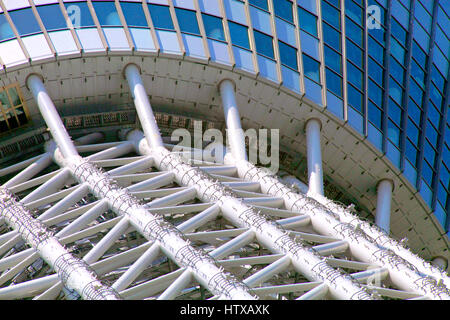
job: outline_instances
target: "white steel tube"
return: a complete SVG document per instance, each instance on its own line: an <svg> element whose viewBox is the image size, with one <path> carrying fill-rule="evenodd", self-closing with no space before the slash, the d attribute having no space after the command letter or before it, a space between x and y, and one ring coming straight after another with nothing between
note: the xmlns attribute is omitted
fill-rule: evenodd
<svg viewBox="0 0 450 320"><path fill-rule="evenodd" d="M320 138L321 124L319 120L315 119L311 119L307 121L306 126L307 154L308 177L309 181L309 189L313 192L323 195L324 194L323 187L323 171L322 166L321 145Z"/></svg>
<svg viewBox="0 0 450 320"><path fill-rule="evenodd" d="M48 95L40 78L32 74L28 79L29 86L33 91L36 100L46 123L55 138L56 143L59 149L55 150L54 146L48 146L53 155L55 162L69 170L71 174L79 183L88 185L92 194L98 198L107 200L110 209L119 214L126 217L134 228L149 240L158 241L165 254L179 265L190 269L201 284L208 288L215 294L222 295L230 299L256 299L244 284L225 274L217 263L212 257L193 247L189 243L177 229L141 205L138 199L132 196L127 190L120 187L108 176L102 171L78 155L74 145L65 129L53 103ZM139 114L145 121L143 125L154 148L160 148L164 149L161 137L143 85L137 67L129 64L125 70L136 104L140 106Z"/></svg>
<svg viewBox="0 0 450 320"><path fill-rule="evenodd" d="M218 203L221 208L223 216L237 226L253 231L260 242L274 252L286 254L292 259L292 265L309 279L322 281L328 285L333 296L343 299L372 299L371 295L363 288L336 270L327 265L322 258L291 238L281 226L270 220L254 208L246 204L234 194L230 189L215 181L202 171L185 163L181 157L170 152L164 148L150 149L146 140L140 131L132 131L127 136L129 140L134 142L137 152L143 155L152 155L155 161L155 165L159 170L175 172L175 181L180 185L194 187L197 191L197 196L201 201Z"/></svg>
<svg viewBox="0 0 450 320"><path fill-rule="evenodd" d="M353 227L357 227L366 233L372 240L375 243L382 248L392 251L401 258L406 260L420 272L424 275L428 275L435 279L436 284L441 281L447 288L450 288L450 279L445 272L415 254L400 243L387 235L383 230L366 222L359 219L356 215L352 213L351 209L342 206L323 196L309 192L308 196L312 198L321 204L328 210L338 215L342 223L347 223ZM292 176L289 176L282 179L287 185L294 185L299 192L304 194L308 193L308 187L298 179Z"/></svg>
<svg viewBox="0 0 450 320"><path fill-rule="evenodd" d="M50 154L45 154L41 157L35 162L30 165L24 170L15 176L10 180L6 183L5 182L4 187L9 188L13 187L28 180L33 177L47 167L52 163L52 158Z"/></svg>
<svg viewBox="0 0 450 320"><path fill-rule="evenodd" d="M120 299L119 295L111 288L104 285L98 280L95 273L90 269L88 265L68 252L59 241L47 228L43 223L36 219L32 218L31 213L21 204L15 200L13 195L7 189L2 187L0 190L0 213L11 227L19 231L23 239L37 251L40 255L57 273L64 286L75 290L85 299L102 299L115 300Z"/></svg>
<svg viewBox="0 0 450 320"><path fill-rule="evenodd" d="M287 232L274 222L268 219L254 208L246 204L240 199L228 188L216 181L199 169L186 164L180 156L172 153L163 147L156 147L152 145L152 136L148 134L145 140L139 132L135 131L128 135L128 139L135 142L136 151L144 155L153 155L156 167L160 170L173 172L177 183L181 185L195 188L199 199L206 202L216 202L220 205L223 216L236 225L254 231L259 241L273 251L289 255L295 268L310 279L316 280L320 279L329 286L333 296L345 299L369 299L373 298L366 290L340 272L327 265L322 258L309 250L300 243L296 242ZM135 103L138 115L145 113L141 109L151 108L150 104ZM142 117L139 121L146 122L148 118ZM139 74L135 72L135 76L140 78ZM143 122L142 127L147 126ZM151 134L156 133L152 130ZM245 159L240 161L247 162Z"/></svg>
<svg viewBox="0 0 450 320"><path fill-rule="evenodd" d="M450 299L449 278L437 269L431 267L429 263L424 267L423 260L403 250L396 244L389 246L396 251L392 251L380 244L379 239L375 240L369 236L379 233L355 216L343 210L338 210L342 215L337 215L326 207L306 196L299 194L292 189L284 185L274 176L246 161L234 159L240 177L248 181L260 181L262 191L273 196L279 196L283 198L288 209L299 213L310 215L313 227L320 233L348 241L350 250L352 254L363 261L381 264L389 270L391 279L399 287L404 290L421 293L433 299ZM310 164L310 157L313 163L320 164L320 176L322 172L320 150L320 124L319 120L310 119L307 124L308 170L315 167ZM419 268L428 270L446 285L440 283L435 279L428 276L429 273L422 273L404 257L413 258L409 260L423 263L418 263ZM314 195L318 198L323 198L323 178L319 186L321 186L322 192L318 192L310 187L315 185L310 183L308 194ZM384 241L388 242L392 240L388 237L384 236ZM310 150L316 152L316 156L309 153ZM398 250L402 252L402 256L397 255ZM405 267L399 270L399 265L403 265ZM319 148L313 148L313 146L319 146Z"/></svg>
<svg viewBox="0 0 450 320"><path fill-rule="evenodd" d="M134 262L114 283L112 286L115 289L120 292L120 291L124 290L141 274L156 257L160 254L160 248L158 243L152 245L149 249Z"/></svg>
<svg viewBox="0 0 450 320"><path fill-rule="evenodd" d="M163 143L158 126L156 121L144 86L142 80L140 76L140 71L138 67L134 64L130 64L125 67L124 72L130 88L130 90L136 106L140 106L137 110L138 114L144 133L148 137L151 148L162 147Z"/></svg>
<svg viewBox="0 0 450 320"><path fill-rule="evenodd" d="M393 251L387 249L379 244L365 232L368 227L360 228L366 223L354 215L346 213L339 216L316 201L304 195L298 193L283 184L274 176L246 161L235 162L238 169L239 176L249 181L260 181L262 192L283 198L287 209L302 214L309 215L314 229L321 234L348 241L349 249L351 254L362 261L377 264L388 269L393 283L403 290L420 293L434 299L450 299L450 294L445 286L438 285L437 281L418 271L416 267Z"/></svg>
<svg viewBox="0 0 450 320"><path fill-rule="evenodd" d="M234 82L228 79L220 81L219 87L221 95L225 119L227 126L227 135L231 149L232 154L235 159L240 160L247 160L247 157L245 145L245 139L242 127L235 97L235 86Z"/></svg>
<svg viewBox="0 0 450 320"><path fill-rule="evenodd" d="M157 300L173 300L180 292L182 290L191 282L192 278L192 274L189 270L185 270L182 275L177 278L158 298Z"/></svg>
<svg viewBox="0 0 450 320"><path fill-rule="evenodd" d="M61 120L51 99L42 81L41 77L35 74L31 74L27 79L27 84L38 106L41 113L61 151L66 158L79 155L75 147L71 140L69 135Z"/></svg>
<svg viewBox="0 0 450 320"><path fill-rule="evenodd" d="M304 294L295 300L319 300L325 297L325 296L328 292L328 288L323 284L318 285L318 286Z"/></svg>
<svg viewBox="0 0 450 320"><path fill-rule="evenodd" d="M377 226L381 228L386 234L390 234L390 226L391 206L391 202L393 187L392 180L384 179L378 182L377 189L377 203L375 219Z"/></svg>

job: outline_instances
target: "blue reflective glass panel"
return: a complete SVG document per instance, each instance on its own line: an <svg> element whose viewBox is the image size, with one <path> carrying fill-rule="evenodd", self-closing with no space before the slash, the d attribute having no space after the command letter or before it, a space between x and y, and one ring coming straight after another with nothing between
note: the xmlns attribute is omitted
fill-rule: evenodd
<svg viewBox="0 0 450 320"><path fill-rule="evenodd" d="M356 3L351 0L346 0L345 3L345 11L347 15L355 21L360 24L362 24L362 20L363 14L362 8L356 4Z"/></svg>
<svg viewBox="0 0 450 320"><path fill-rule="evenodd" d="M393 144L394 142L394 145L399 146L400 142L400 130L392 121L388 121L388 137Z"/></svg>
<svg viewBox="0 0 450 320"><path fill-rule="evenodd" d="M293 23L293 17L292 2L291 2L287 0L273 0L275 15L288 21L292 23Z"/></svg>
<svg viewBox="0 0 450 320"><path fill-rule="evenodd" d="M361 68L363 68L363 61L364 57L363 56L363 52L360 48L350 41L351 40L346 39L346 43L347 57L348 59Z"/></svg>
<svg viewBox="0 0 450 320"><path fill-rule="evenodd" d="M95 26L94 22L91 15L89 8L86 2L76 2L72 3L65 3L65 5L68 16L75 28Z"/></svg>
<svg viewBox="0 0 450 320"><path fill-rule="evenodd" d="M1 13L0 16L0 41L6 40L12 38L16 37L15 36L13 32L3 13Z"/></svg>
<svg viewBox="0 0 450 320"><path fill-rule="evenodd" d="M317 37L317 17L306 10L300 7L298 7L298 12L300 27L304 30Z"/></svg>
<svg viewBox="0 0 450 320"><path fill-rule="evenodd" d="M341 42L340 33L330 26L325 23L322 24L323 28L323 36L324 42L331 46L335 49L340 52L341 50Z"/></svg>
<svg viewBox="0 0 450 320"><path fill-rule="evenodd" d="M369 58L368 62L369 76L373 78L376 82L382 85L383 85L384 69L377 63L371 58Z"/></svg>
<svg viewBox="0 0 450 320"><path fill-rule="evenodd" d="M392 35L396 37L401 43L406 43L407 33L405 29L394 19L391 19L391 31Z"/></svg>
<svg viewBox="0 0 450 320"><path fill-rule="evenodd" d="M412 99L409 99L408 110L408 115L409 115L411 120L415 122L415 124L419 126L420 124L421 119L422 111L416 104Z"/></svg>
<svg viewBox="0 0 450 320"><path fill-rule="evenodd" d="M38 12L45 27L47 31L51 31L56 30L68 28L64 17L61 11L59 4L52 4L54 5L38 6L36 7Z"/></svg>
<svg viewBox="0 0 450 320"><path fill-rule="evenodd" d="M378 62L382 65L384 64L384 48L374 40L373 39L372 37L369 37L369 54Z"/></svg>
<svg viewBox="0 0 450 320"><path fill-rule="evenodd" d="M169 7L165 6L150 4L148 4L148 6L151 16L153 24L155 28L163 29L174 30L174 27L170 13Z"/></svg>
<svg viewBox="0 0 450 320"><path fill-rule="evenodd" d="M196 14L194 11L177 8L175 8L175 10L179 26L180 26L180 30L183 32L200 35L200 33L197 21Z"/></svg>
<svg viewBox="0 0 450 320"><path fill-rule="evenodd" d="M223 30L222 19L217 17L205 14L202 14L202 16L205 28L206 36L210 38L218 40L225 41L224 31Z"/></svg>
<svg viewBox="0 0 450 320"><path fill-rule="evenodd" d="M349 104L361 113L363 113L363 104L362 99L363 97L360 91L356 90L352 85L348 84L347 83L348 102Z"/></svg>
<svg viewBox="0 0 450 320"><path fill-rule="evenodd" d="M383 104L383 93L382 89L371 80L369 80L369 98L376 104L381 107Z"/></svg>
<svg viewBox="0 0 450 320"><path fill-rule="evenodd" d="M100 25L105 26L120 26L122 25L116 9L115 4L114 2L93 2L93 4L97 17L99 20Z"/></svg>
<svg viewBox="0 0 450 320"><path fill-rule="evenodd" d="M311 79L319 83L320 83L320 63L317 61L304 54L303 55L303 60L304 74Z"/></svg>
<svg viewBox="0 0 450 320"><path fill-rule="evenodd" d="M283 43L284 42L278 41L279 46L280 56L281 63L295 70L299 69L298 68L297 61L297 50L294 48L290 46Z"/></svg>
<svg viewBox="0 0 450 320"><path fill-rule="evenodd" d="M341 74L341 57L338 53L327 46L324 46L325 60L325 64L332 69L338 73Z"/></svg>
<svg viewBox="0 0 450 320"><path fill-rule="evenodd" d="M245 26L229 21L228 23L230 31L231 40L233 45L235 45L248 49L250 49L248 34L248 28Z"/></svg>
<svg viewBox="0 0 450 320"><path fill-rule="evenodd" d="M254 31L254 35L257 53L258 53L271 58L274 59L274 54L272 37L266 35L262 33L255 30Z"/></svg>
<svg viewBox="0 0 450 320"><path fill-rule="evenodd" d="M376 127L381 129L382 121L382 112L376 105L369 101L368 108L368 118Z"/></svg>
<svg viewBox="0 0 450 320"><path fill-rule="evenodd" d="M268 10L268 7L267 0L249 0L249 3L257 7L261 8L265 10Z"/></svg>
<svg viewBox="0 0 450 320"><path fill-rule="evenodd" d="M400 84L403 84L405 71L403 67L391 56L390 61L390 65L389 69L392 77L396 79Z"/></svg>
<svg viewBox="0 0 450 320"><path fill-rule="evenodd" d="M144 13L142 4L140 3L122 2L120 4L128 26L144 27L148 27L148 24Z"/></svg>
<svg viewBox="0 0 450 320"><path fill-rule="evenodd" d="M405 155L407 159L411 162L413 166L416 166L418 153L417 149L414 146L407 138L406 142Z"/></svg>
<svg viewBox="0 0 450 320"><path fill-rule="evenodd" d="M342 78L338 75L329 69L327 67L326 72L326 82L328 90L329 90L339 96L342 97Z"/></svg>
<svg viewBox="0 0 450 320"><path fill-rule="evenodd" d="M347 17L346 22L346 36L351 39L357 44L362 47L363 45L363 32L362 28L349 19Z"/></svg>
<svg viewBox="0 0 450 320"><path fill-rule="evenodd" d="M389 117L399 126L401 125L402 109L391 99L389 99L389 103L388 112Z"/></svg>
<svg viewBox="0 0 450 320"><path fill-rule="evenodd" d="M338 10L323 0L321 3L322 7L322 19L329 23L337 29L340 30L340 14L339 10Z"/></svg>
<svg viewBox="0 0 450 320"><path fill-rule="evenodd" d="M349 62L347 62L347 75L348 81L355 85L358 89L363 90L363 73L356 67L353 64Z"/></svg>
<svg viewBox="0 0 450 320"><path fill-rule="evenodd" d="M419 129L414 124L412 121L407 121L406 131L407 135L407 136L411 141L411 142L417 146L419 141Z"/></svg>
<svg viewBox="0 0 450 320"><path fill-rule="evenodd" d="M9 14L20 35L22 36L30 34L38 33L42 32L31 8L26 9L21 9L9 12Z"/></svg>

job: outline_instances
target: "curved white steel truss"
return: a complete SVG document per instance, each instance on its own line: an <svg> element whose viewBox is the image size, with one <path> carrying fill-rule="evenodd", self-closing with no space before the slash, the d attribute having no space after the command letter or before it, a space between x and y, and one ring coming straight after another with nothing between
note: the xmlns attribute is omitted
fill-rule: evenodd
<svg viewBox="0 0 450 320"><path fill-rule="evenodd" d="M125 130L121 135L123 142L97 143L102 135L92 134L77 140L82 146L74 144L65 130L53 104L38 76L30 76L28 82L55 141L47 145L46 154L2 170L12 178L2 187L2 200L13 205L2 206L0 225L0 299L77 299L259 299L449 299L448 277L402 247L383 233L344 208L319 195L299 193L244 159L236 159L232 166L196 161L187 162L162 140L137 68L131 64L125 71L144 132ZM59 256L71 257L68 264L73 272L64 272L56 261ZM47 238L61 253L47 254ZM43 230L44 240L34 234L33 228ZM87 284L95 284L96 291L85 290ZM240 145L238 136L233 144ZM26 221L29 228L20 227Z"/></svg>

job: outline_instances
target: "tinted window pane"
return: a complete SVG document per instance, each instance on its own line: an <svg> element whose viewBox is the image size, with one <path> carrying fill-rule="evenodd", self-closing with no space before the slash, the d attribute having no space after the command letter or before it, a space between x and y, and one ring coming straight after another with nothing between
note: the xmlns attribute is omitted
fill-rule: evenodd
<svg viewBox="0 0 450 320"><path fill-rule="evenodd" d="M357 110L361 113L363 113L362 102L362 94L351 85L349 84L347 85L348 99L348 103Z"/></svg>
<svg viewBox="0 0 450 320"><path fill-rule="evenodd" d="M283 43L283 42L279 41L279 47L281 63L291 68L296 70L298 69L297 62L297 50L294 48L290 46Z"/></svg>
<svg viewBox="0 0 450 320"><path fill-rule="evenodd" d="M143 8L141 3L133 3L125 2L120 4L128 26L147 27L148 27L147 21L144 14Z"/></svg>
<svg viewBox="0 0 450 320"><path fill-rule="evenodd" d="M67 13L71 21L75 28L94 26L95 25L88 7L86 2L76 2L74 3L65 3Z"/></svg>
<svg viewBox="0 0 450 320"><path fill-rule="evenodd" d="M357 46L350 41L351 40L346 39L346 45L347 55L348 59L352 61L354 63L361 68L363 68L363 51Z"/></svg>
<svg viewBox="0 0 450 320"><path fill-rule="evenodd" d="M341 73L341 56L333 50L328 47L329 46L324 46L325 60L325 64L336 72Z"/></svg>
<svg viewBox="0 0 450 320"><path fill-rule="evenodd" d="M12 20L18 31L21 36L41 32L39 25L36 20L31 7L26 9L22 9L9 12Z"/></svg>
<svg viewBox="0 0 450 320"><path fill-rule="evenodd" d="M306 76L315 81L320 83L320 63L315 60L304 54L303 55L303 64L305 76Z"/></svg>
<svg viewBox="0 0 450 320"><path fill-rule="evenodd" d="M317 17L309 12L305 10L302 8L298 7L298 11L300 27L304 30L310 33L315 36L317 36Z"/></svg>
<svg viewBox="0 0 450 320"><path fill-rule="evenodd" d="M105 26L120 26L121 24L120 19L116 10L114 2L93 2L93 5L97 16L99 20L100 25Z"/></svg>
<svg viewBox="0 0 450 320"><path fill-rule="evenodd" d="M179 25L182 32L185 32L195 34L200 34L200 33L195 12L193 11L182 9L176 8L175 10L178 22Z"/></svg>
<svg viewBox="0 0 450 320"><path fill-rule="evenodd" d="M345 11L347 15L360 24L362 24L362 8L357 5L351 0L346 0L345 3Z"/></svg>
<svg viewBox="0 0 450 320"><path fill-rule="evenodd" d="M230 21L228 22L229 26L232 44L248 49L250 49L249 41L248 36L248 31L247 27L241 25Z"/></svg>
<svg viewBox="0 0 450 320"><path fill-rule="evenodd" d="M293 23L292 3L290 1L286 0L273 0L275 15Z"/></svg>
<svg viewBox="0 0 450 320"><path fill-rule="evenodd" d="M381 128L382 120L382 112L376 105L369 101L368 110L368 118L376 127Z"/></svg>
<svg viewBox="0 0 450 320"><path fill-rule="evenodd" d="M45 27L47 31L49 31L67 28L66 22L62 13L59 4L43 6L37 6L37 10Z"/></svg>
<svg viewBox="0 0 450 320"><path fill-rule="evenodd" d="M323 34L324 42L328 44L338 51L341 51L341 44L340 33L325 23L323 23Z"/></svg>
<svg viewBox="0 0 450 320"><path fill-rule="evenodd" d="M363 32L361 28L356 24L349 19L347 17L346 22L346 33L347 37L351 39L357 44L362 47L363 45Z"/></svg>
<svg viewBox="0 0 450 320"><path fill-rule="evenodd" d="M272 39L273 38L262 33L255 30L254 29L254 34L257 53L262 54L273 59L274 59L273 44Z"/></svg>
<svg viewBox="0 0 450 320"><path fill-rule="evenodd" d="M170 13L169 7L165 6L158 5L148 4L148 6L151 16L153 24L155 28L166 29L174 30L174 28L172 20Z"/></svg>
<svg viewBox="0 0 450 320"><path fill-rule="evenodd" d="M369 38L369 54L378 62L382 65L384 64L384 48L380 45L374 40L370 37Z"/></svg>
<svg viewBox="0 0 450 320"><path fill-rule="evenodd" d="M369 76L373 78L377 83L382 84L383 84L384 69L371 58L369 58L369 64L368 62L369 72Z"/></svg>
<svg viewBox="0 0 450 320"><path fill-rule="evenodd" d="M340 30L340 14L338 10L330 5L326 2L322 0L321 6L322 4L322 15L323 19L332 25L339 30Z"/></svg>
<svg viewBox="0 0 450 320"><path fill-rule="evenodd" d="M0 41L12 38L16 37L15 36L11 28L4 15L5 14L0 14Z"/></svg>
<svg viewBox="0 0 450 320"><path fill-rule="evenodd" d="M382 105L383 96L382 89L379 88L373 81L369 80L369 98L376 104L381 107Z"/></svg>
<svg viewBox="0 0 450 320"><path fill-rule="evenodd" d="M349 62L347 62L347 73L348 81L349 81L362 91L363 89L363 73L351 63Z"/></svg>
<svg viewBox="0 0 450 320"><path fill-rule="evenodd" d="M263 10L268 10L267 0L249 0L249 3L260 8L265 9Z"/></svg>
<svg viewBox="0 0 450 320"><path fill-rule="evenodd" d="M205 28L206 36L213 39L225 41L224 31L223 30L222 20L223 19L212 16L204 14L202 14L202 16Z"/></svg>
<svg viewBox="0 0 450 320"><path fill-rule="evenodd" d="M342 95L342 78L328 68L326 70L326 74L327 88L332 92L341 97Z"/></svg>

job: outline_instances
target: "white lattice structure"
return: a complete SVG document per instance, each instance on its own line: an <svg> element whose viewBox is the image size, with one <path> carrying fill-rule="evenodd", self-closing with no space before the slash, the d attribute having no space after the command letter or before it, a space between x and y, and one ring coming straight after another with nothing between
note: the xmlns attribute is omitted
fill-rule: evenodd
<svg viewBox="0 0 450 320"><path fill-rule="evenodd" d="M46 145L45 153L3 169L0 173L11 178L0 188L0 256L0 299L190 299L409 299L450 299L448 276L405 248L374 225L359 219L355 214L321 195L321 167L311 170L314 186L310 192L298 180L296 189L248 161L245 155L245 144L239 130L241 126L232 81L224 80L219 84L229 133L231 154L226 165L194 160L187 161L168 144L164 144L137 66L131 63L123 68L143 131L131 126L122 129L115 142L99 143L103 135L96 133L86 134L73 143L39 75L31 74L26 81L54 140ZM320 165L320 153L312 152L307 156L312 163ZM320 143L320 134L313 135L311 148Z"/></svg>

